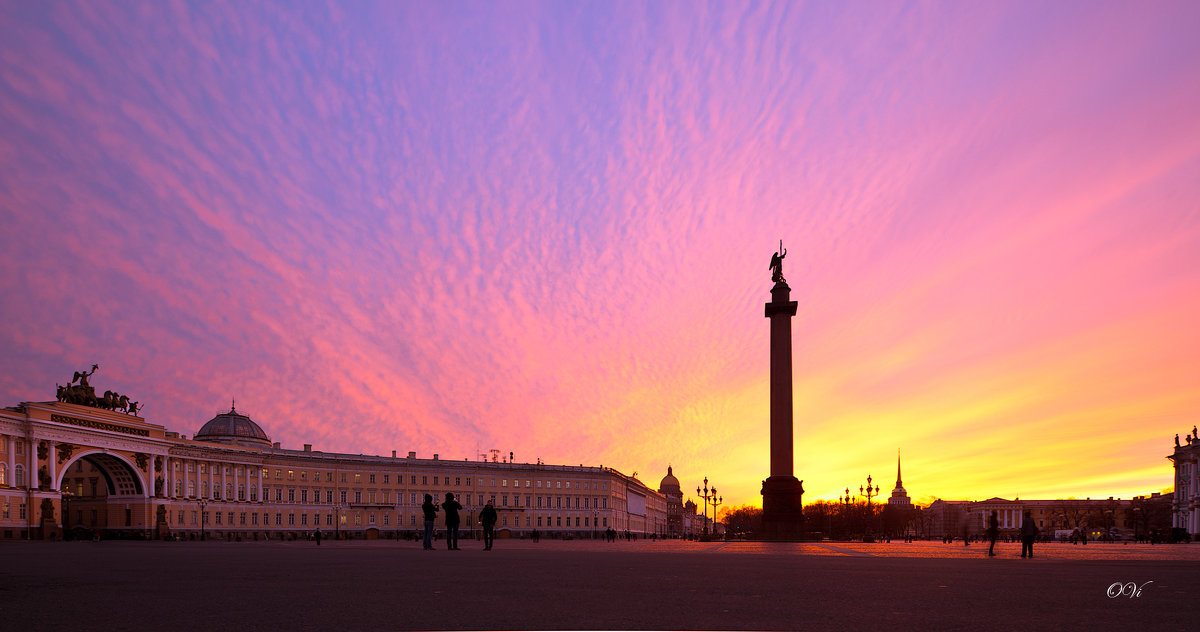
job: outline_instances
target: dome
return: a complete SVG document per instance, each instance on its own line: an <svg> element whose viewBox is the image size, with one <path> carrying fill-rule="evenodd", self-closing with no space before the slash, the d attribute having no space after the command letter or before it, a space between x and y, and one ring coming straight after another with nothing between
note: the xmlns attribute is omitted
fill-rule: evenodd
<svg viewBox="0 0 1200 632"><path fill-rule="evenodd" d="M231 405L231 411L219 414L205 424L194 436L194 440L252 446L271 446L270 438L261 427L247 416L239 413Z"/></svg>
<svg viewBox="0 0 1200 632"><path fill-rule="evenodd" d="M660 494L668 490L673 491L681 491L679 480L675 477L673 475L671 466L669 466L667 475L662 478L659 488Z"/></svg>

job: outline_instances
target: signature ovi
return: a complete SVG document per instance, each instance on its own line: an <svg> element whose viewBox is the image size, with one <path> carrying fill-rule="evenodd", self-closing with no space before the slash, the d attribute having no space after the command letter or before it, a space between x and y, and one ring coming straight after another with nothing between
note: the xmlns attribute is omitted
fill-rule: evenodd
<svg viewBox="0 0 1200 632"><path fill-rule="evenodd" d="M1119 582L1115 582L1109 586L1106 593L1109 598L1126 597L1133 598L1140 597L1143 589L1154 581L1150 580L1139 586L1134 582L1129 582L1125 583Z"/></svg>

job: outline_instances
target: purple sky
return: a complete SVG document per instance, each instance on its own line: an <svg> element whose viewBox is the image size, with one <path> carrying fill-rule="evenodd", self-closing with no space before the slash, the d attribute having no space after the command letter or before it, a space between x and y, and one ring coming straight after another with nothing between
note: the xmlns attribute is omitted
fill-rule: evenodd
<svg viewBox="0 0 1200 632"><path fill-rule="evenodd" d="M0 405L50 398L75 370L100 363L93 385L138 398L148 420L189 435L233 399L285 447L469 458L495 447L520 460L609 465L656 485L670 462L686 489L708 475L732 504L760 502L759 483L767 474L769 261L781 237L789 251L784 269L801 309L794 320L796 471L814 500L874 477L890 490L897 448L904 452L905 485L915 498L1125 496L1169 488L1171 437L1193 427L1200 410L1200 2L812 3L133 3L0 2L0 320Z"/></svg>

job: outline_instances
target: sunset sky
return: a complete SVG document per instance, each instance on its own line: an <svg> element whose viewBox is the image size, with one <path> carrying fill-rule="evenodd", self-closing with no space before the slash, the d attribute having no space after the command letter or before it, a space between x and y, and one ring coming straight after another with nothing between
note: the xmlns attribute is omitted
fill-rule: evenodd
<svg viewBox="0 0 1200 632"><path fill-rule="evenodd" d="M1170 488L1172 440L1200 420L1200 13L1199 2L608 2L80 3L1 0L0 19L0 405L47 400L81 368L101 365L91 383L141 400L146 419L189 436L233 400L284 447L468 459L495 447L523 461L611 466L655 486L671 464L686 493L708 476L728 505L761 503L760 481L768 476L769 260L781 238L789 251L783 267L799 309L793 321L796 473L812 502L874 479L888 495L901 450L905 485L913 500L1132 496Z"/></svg>

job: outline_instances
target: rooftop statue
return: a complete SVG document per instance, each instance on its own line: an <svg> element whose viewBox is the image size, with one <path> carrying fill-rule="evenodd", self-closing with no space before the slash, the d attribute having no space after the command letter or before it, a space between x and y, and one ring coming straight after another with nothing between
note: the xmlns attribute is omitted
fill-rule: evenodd
<svg viewBox="0 0 1200 632"><path fill-rule="evenodd" d="M773 254L769 267L772 272L772 281L775 283L786 283L782 271L782 262L787 253L786 249L782 248L782 241L780 241L780 250Z"/></svg>

